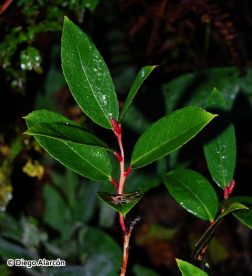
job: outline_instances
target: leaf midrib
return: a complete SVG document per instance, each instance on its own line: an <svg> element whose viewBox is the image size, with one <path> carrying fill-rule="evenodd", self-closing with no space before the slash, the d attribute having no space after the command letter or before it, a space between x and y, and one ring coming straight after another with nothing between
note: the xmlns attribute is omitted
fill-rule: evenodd
<svg viewBox="0 0 252 276"><path fill-rule="evenodd" d="M186 189L190 191L201 204L203 208L209 216L210 221L211 220L213 219L211 215L211 214L206 206L197 195L191 188L186 185L183 184L182 180L178 179L180 178L175 178L171 176L170 177L180 182L182 186L186 188Z"/></svg>
<svg viewBox="0 0 252 276"><path fill-rule="evenodd" d="M162 147L163 147L167 144L181 136L185 134L193 129L197 127L202 124L199 123L199 124L183 132L169 140L160 145L161 146L156 147L150 151L149 151L146 153L142 155L137 159L134 160L133 164L137 163L140 160L146 158L146 156L150 155L155 151L156 151ZM204 120L200 121L203 122L207 122ZM195 135L191 137L193 138L196 134ZM161 156L163 156L162 154ZM204 124L203 125L204 127Z"/></svg>
<svg viewBox="0 0 252 276"><path fill-rule="evenodd" d="M89 143L85 143L76 141L76 140L64 138L53 136L45 134L30 133L29 135L35 136L44 137L56 140L59 141L66 142L70 141L69 142L80 145L85 145L99 148L104 149L110 150L104 145L105 146Z"/></svg>
<svg viewBox="0 0 252 276"><path fill-rule="evenodd" d="M80 52L75 39L73 34L72 33L71 29L69 26L70 34L74 42L75 47L76 47L79 58L81 65L81 67L85 76L91 91L92 91L94 99L95 99L98 104L99 107L107 120L107 121L110 125L110 122L107 117L107 115L104 111L101 105L100 104L100 103L96 97L93 89L88 77L87 78L87 74L83 63L81 57ZM90 48L90 44L88 40L88 39L85 38L87 42L89 45ZM98 123L97 120L93 119L95 121ZM84 109L83 111L85 112Z"/></svg>
<svg viewBox="0 0 252 276"><path fill-rule="evenodd" d="M93 165L93 164L86 159L75 150L76 149L71 148L70 144L69 146L67 142L61 141L71 150L78 156L85 161L92 167L101 173L108 178L110 177L98 168L94 166Z"/></svg>
<svg viewBox="0 0 252 276"><path fill-rule="evenodd" d="M220 138L218 136L217 141L219 148L219 153L220 151L219 158L221 167L221 171L222 179L223 182L221 186L224 185L222 186L226 187L224 186L228 184L224 182L227 182L225 181L224 166L222 160L222 147L220 142Z"/></svg>

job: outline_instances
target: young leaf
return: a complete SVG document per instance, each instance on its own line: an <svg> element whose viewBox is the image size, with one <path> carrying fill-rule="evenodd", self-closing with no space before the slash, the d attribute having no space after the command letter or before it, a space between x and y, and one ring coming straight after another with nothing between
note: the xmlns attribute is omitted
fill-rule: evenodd
<svg viewBox="0 0 252 276"><path fill-rule="evenodd" d="M245 203L248 207L249 205L249 210L244 210L238 211L233 213L233 216L239 220L242 223L249 228L252 229L252 197L242 196L236 196L238 197L233 197L229 199L229 202L240 202Z"/></svg>
<svg viewBox="0 0 252 276"><path fill-rule="evenodd" d="M122 109L120 113L119 120L120 121L121 121L128 109L130 105L138 91L144 81L149 75L157 66L145 66L139 71L131 87L128 95L126 99Z"/></svg>
<svg viewBox="0 0 252 276"><path fill-rule="evenodd" d="M118 103L113 83L108 69L101 55L85 33L65 16L62 36L61 55L63 73L71 91L73 96L80 107L88 117L89 117L96 123L105 128L112 128L110 121L110 118L118 119Z"/></svg>
<svg viewBox="0 0 252 276"><path fill-rule="evenodd" d="M106 147L105 143L95 136L89 133L83 129L77 124L64 116L55 112L50 111L46 110L37 110L27 115L24 119L31 124L34 123L34 125L27 130L24 134L35 136L41 136L59 140L64 141L68 141L80 144L91 145L95 146Z"/></svg>
<svg viewBox="0 0 252 276"><path fill-rule="evenodd" d="M139 191L136 192L127 194L111 194L103 192L99 192L97 193L100 199L103 200L103 201L125 217L128 212L137 204L142 197L143 196L143 192Z"/></svg>
<svg viewBox="0 0 252 276"><path fill-rule="evenodd" d="M185 261L178 259L176 259L177 264L182 274L182 276L207 276L208 274L202 270L195 266Z"/></svg>
<svg viewBox="0 0 252 276"><path fill-rule="evenodd" d="M196 245L196 246L192 254L192 258L196 261L201 261L202 259L202 251L203 253L210 242L223 219L224 219L225 216L231 213L235 212L239 210L244 210L248 209L247 207L242 204L238 202L234 202L227 208L226 208L224 212L223 212L218 216L214 222L206 231Z"/></svg>
<svg viewBox="0 0 252 276"><path fill-rule="evenodd" d="M39 144L51 155L57 160L64 165L70 169L76 172L85 177L97 180L105 180L109 179L112 171L109 157L105 149L100 147L78 143L81 141L76 142L77 137L83 142L94 138L93 136L89 136L81 138L77 135L72 134L72 138L76 141L72 141L63 139L57 139L45 136L38 135L34 135L34 137ZM41 111L32 113L25 118L29 130L33 128L49 121L50 119L52 123L60 123L65 122L66 118L60 115L55 115L55 113L47 111ZM95 143L101 141L95 137ZM65 132L64 136L70 135L68 131L67 134ZM74 124L69 119L69 123ZM78 131L76 132L72 132L76 134Z"/></svg>
<svg viewBox="0 0 252 276"><path fill-rule="evenodd" d="M163 177L164 183L167 188L169 192L181 206L194 215L204 220L213 221L218 209L218 200L215 191L207 179L197 172L187 169L178 169L168 173Z"/></svg>
<svg viewBox="0 0 252 276"><path fill-rule="evenodd" d="M252 230L252 207L250 206L249 210L244 210L235 212L235 213L232 215L236 218L243 224L248 227L248 228Z"/></svg>
<svg viewBox="0 0 252 276"><path fill-rule="evenodd" d="M195 107L186 107L172 113L169 115L162 118L150 126L141 136L137 142L132 153L131 164L132 168L137 168L142 167L153 162L170 153L176 150L194 137L205 126L216 116L199 108Z"/></svg>
<svg viewBox="0 0 252 276"><path fill-rule="evenodd" d="M212 129L214 136L214 138L210 140L208 144L204 145L204 151L205 157L207 161L207 165L213 179L219 187L224 189L230 182L233 178L236 160L236 140L234 126L228 122L225 116L219 116L216 121ZM208 100L208 104L209 108L219 109L221 111L225 110L225 104L223 96L219 92L218 90L214 89L210 95Z"/></svg>
<svg viewBox="0 0 252 276"><path fill-rule="evenodd" d="M218 109L224 111L224 110L226 111L228 110L226 104L225 100L223 96L217 88L214 88L211 92L207 99L207 104L206 102L207 108L214 109Z"/></svg>

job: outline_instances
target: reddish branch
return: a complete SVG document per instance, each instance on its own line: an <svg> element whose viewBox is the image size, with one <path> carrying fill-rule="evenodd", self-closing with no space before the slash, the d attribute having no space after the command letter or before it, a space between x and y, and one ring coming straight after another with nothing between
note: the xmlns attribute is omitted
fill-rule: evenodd
<svg viewBox="0 0 252 276"><path fill-rule="evenodd" d="M229 200L229 198L233 191L235 186L235 180L231 180L229 184L229 185L224 188L224 207L222 207L221 212L224 212L225 210L225 202L228 198Z"/></svg>
<svg viewBox="0 0 252 276"><path fill-rule="evenodd" d="M235 180L231 180L229 184L229 185L224 188L224 200L227 200L230 196L232 193L235 186Z"/></svg>
<svg viewBox="0 0 252 276"><path fill-rule="evenodd" d="M12 2L14 0L7 0L1 5L0 10L0 15L2 15Z"/></svg>
<svg viewBox="0 0 252 276"><path fill-rule="evenodd" d="M122 142L122 135L121 124L119 124L116 120L112 119L111 118L111 123L113 130L114 133L117 139L118 144L120 151L120 153L119 153L115 151L114 155L118 161L120 166L120 174L119 185L112 177L111 181L113 185L117 188L117 193L119 194L123 194L124 187L125 181L127 177L131 171L131 167L130 166L125 170L124 150ZM123 236L123 259L120 276L124 276L126 273L127 266L129 254L129 242L132 230L133 230L133 222L131 225L129 229L129 231L126 227L124 218L122 214L120 212L119 216L119 220Z"/></svg>

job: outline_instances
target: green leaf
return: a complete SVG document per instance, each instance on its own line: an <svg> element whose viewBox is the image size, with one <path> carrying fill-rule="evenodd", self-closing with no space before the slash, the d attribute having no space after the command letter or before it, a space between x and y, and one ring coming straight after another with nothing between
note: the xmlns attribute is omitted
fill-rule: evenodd
<svg viewBox="0 0 252 276"><path fill-rule="evenodd" d="M194 137L205 126L216 116L199 108L195 107L187 107L182 109L181 109L174 112L169 115L162 118L153 124L141 135L134 148L132 155L131 162L131 166L134 168L139 168L151 163L176 150Z"/></svg>
<svg viewBox="0 0 252 276"><path fill-rule="evenodd" d="M228 199L228 202L232 203L235 202L239 202L246 203L248 205L252 205L252 197L248 196L234 196L236 197L232 197Z"/></svg>
<svg viewBox="0 0 252 276"><path fill-rule="evenodd" d="M61 56L63 72L73 96L80 107L88 117L89 117L96 123L105 128L112 128L110 121L111 118L118 119L118 103L113 83L108 69L101 55L85 33L77 26L66 17L65 17L62 36Z"/></svg>
<svg viewBox="0 0 252 276"><path fill-rule="evenodd" d="M139 191L136 192L127 194L111 194L104 192L99 192L97 193L100 199L104 201L107 204L125 217L128 212L137 204L142 197L143 196L143 192Z"/></svg>
<svg viewBox="0 0 252 276"><path fill-rule="evenodd" d="M86 0L84 3L85 7L89 9L93 12L95 11L97 5L99 4L100 0Z"/></svg>
<svg viewBox="0 0 252 276"><path fill-rule="evenodd" d="M29 259L33 259L34 257L32 253L29 249L19 245L0 237L0 255L2 259L6 260L10 258L15 259L22 259L20 258Z"/></svg>
<svg viewBox="0 0 252 276"><path fill-rule="evenodd" d="M181 206L194 215L204 220L208 220L213 221L218 209L218 201L217 196L215 191L207 179L197 172L192 170L186 169L178 169L165 174L163 178L164 183L167 188L169 192Z"/></svg>
<svg viewBox="0 0 252 276"><path fill-rule="evenodd" d="M239 210L242 210L249 209L241 203L235 202L229 206L216 218L214 222L206 231L201 238L197 243L195 248L192 254L192 258L196 261L201 261L202 259L202 251L205 251L206 248L210 242L214 235L220 224L224 218L226 216L231 213L235 212Z"/></svg>
<svg viewBox="0 0 252 276"><path fill-rule="evenodd" d="M102 231L97 228L91 227L85 227L83 232L80 236L79 256L83 258L85 273L81 275L86 275L105 276L103 275L117 276L120 269L121 264L122 254L120 246L108 235Z"/></svg>
<svg viewBox="0 0 252 276"><path fill-rule="evenodd" d="M243 94L249 101L252 105L252 92L251 88L252 84L252 70L250 69L246 70L246 74L240 76L236 67L224 67L222 68L213 68L200 71L193 73L185 74L178 77L164 85L163 89L164 93L167 112L171 112L174 110L183 106L199 106L205 108L206 106L206 99L214 86L220 91L224 98L227 106L227 110L231 110L238 94Z"/></svg>
<svg viewBox="0 0 252 276"><path fill-rule="evenodd" d="M238 211L233 214L235 218L237 218L239 221L250 229L252 230L252 207L250 207L249 210L246 210Z"/></svg>
<svg viewBox="0 0 252 276"><path fill-rule="evenodd" d="M139 71L131 87L128 95L125 101L119 117L119 121L121 121L128 109L130 105L137 93L139 89L144 81L149 75L157 66L145 66Z"/></svg>
<svg viewBox="0 0 252 276"><path fill-rule="evenodd" d="M45 201L45 205L44 222L48 225L52 227L53 229L58 230L61 234L61 235L65 237L69 232L69 227L68 227L72 222L70 209L66 202L60 193L53 187L49 185L46 185L43 190L43 196Z"/></svg>
<svg viewBox="0 0 252 276"><path fill-rule="evenodd" d="M236 140L234 127L229 121L224 114L220 116L216 119L215 123L209 131L210 135L212 133L213 138L204 146L204 151L205 157L207 161L207 165L213 179L219 187L224 188L229 185L230 182L233 178L236 161ZM209 96L208 101L208 107L213 108L222 114L225 109L225 102L223 97L217 89L214 89Z"/></svg>
<svg viewBox="0 0 252 276"><path fill-rule="evenodd" d="M70 120L62 115L52 111L44 110L38 110L32 112L25 117L25 121L29 122L33 121L35 126L30 127L24 134L35 136L42 136L58 140L65 142L69 141L74 143L95 146L106 147L105 143L95 136L89 133L74 122ZM38 122L41 121L41 123Z"/></svg>
<svg viewBox="0 0 252 276"><path fill-rule="evenodd" d="M90 180L89 181L85 180L85 182L80 184L82 185L75 191L75 203L76 205L73 211L74 211L74 219L79 221L83 223L87 223L90 219L91 220L95 213L97 209L97 202L98 202L96 194L97 191L100 186L100 183Z"/></svg>
<svg viewBox="0 0 252 276"><path fill-rule="evenodd" d="M27 122L34 122L34 126L30 127L24 134L35 136L41 136L50 138L66 142L70 141L71 142L79 144L91 145L95 146L106 147L105 143L95 136L89 133L82 128L77 124L62 115L55 112L44 110L38 110L31 113L24 117Z"/></svg>
<svg viewBox="0 0 252 276"><path fill-rule="evenodd" d="M213 109L217 109L222 110L222 111L227 110L226 104L225 100L223 96L217 88L213 88L212 92L210 94L207 99L207 108Z"/></svg>
<svg viewBox="0 0 252 276"><path fill-rule="evenodd" d="M249 228L252 229L252 197L242 196L236 196L238 197L233 197L228 200L230 202L240 202L244 203L249 206L249 210L244 210L238 211L234 213L233 212L233 216L239 220L242 223Z"/></svg>
<svg viewBox="0 0 252 276"><path fill-rule="evenodd" d="M57 139L39 135L34 135L34 137L39 144L54 158L67 167L85 177L97 180L106 180L110 178L111 172L111 163L106 150L100 147L78 143L79 142L88 142L95 141L95 143L103 144L104 143L92 135L85 135L81 137L79 130L75 129L71 135L70 131L64 132L65 137L70 136L75 141L79 141L77 143L63 139L61 134L61 139ZM38 111L32 113L25 118L28 128L31 129L40 125L47 124L50 119L52 124L56 123L66 123L66 119L65 117L49 111ZM69 124L72 128L73 123L69 119ZM68 127L64 127L65 130Z"/></svg>
<svg viewBox="0 0 252 276"><path fill-rule="evenodd" d="M213 179L219 187L224 188L229 185L230 182L233 178L236 161L236 140L234 127L231 123L226 129L221 132L207 144L204 147L204 151L205 157L207 161L207 165Z"/></svg>
<svg viewBox="0 0 252 276"><path fill-rule="evenodd" d="M202 270L195 266L185 261L178 259L176 259L177 264L182 274L182 276L207 276L208 274Z"/></svg>
<svg viewBox="0 0 252 276"><path fill-rule="evenodd" d="M75 249L79 250L76 253L82 265L71 265L64 267L52 268L48 268L49 272L48 275L84 276L92 275L97 276L117 276L120 269L122 255L120 247L111 237L104 232L94 227L83 227L78 229L78 246L75 245ZM72 253L69 257L73 256ZM69 241L67 245L68 247Z"/></svg>

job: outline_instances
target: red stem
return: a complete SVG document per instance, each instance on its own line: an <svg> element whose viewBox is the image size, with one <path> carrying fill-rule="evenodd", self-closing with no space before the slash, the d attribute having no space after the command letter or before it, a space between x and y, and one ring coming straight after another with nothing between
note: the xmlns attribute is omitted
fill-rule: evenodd
<svg viewBox="0 0 252 276"><path fill-rule="evenodd" d="M118 195L119 194L123 194L124 187L125 181L127 177L131 171L131 167L128 167L126 171L125 172L124 151L122 140L122 133L121 126L116 120L112 119L111 120L112 127L115 135L116 136L120 151L120 153L116 152L114 152L114 154L118 161L120 166L120 177L119 184L116 186ZM126 227L124 218L122 214L120 212L119 216L119 220L123 236L123 258L120 276L125 276L126 272L129 254L129 242L132 230L131 226L129 232ZM112 184L114 185L113 181Z"/></svg>
<svg viewBox="0 0 252 276"><path fill-rule="evenodd" d="M229 184L229 185L224 188L224 198L225 200L229 198L233 191L235 186L235 180L231 180Z"/></svg>
<svg viewBox="0 0 252 276"><path fill-rule="evenodd" d="M0 8L0 15L2 15L12 2L14 0L6 0L2 5Z"/></svg>
<svg viewBox="0 0 252 276"><path fill-rule="evenodd" d="M224 188L224 201L228 200L234 189L235 185L235 181L234 179L230 181L229 185ZM224 206L221 210L221 212L224 212L225 211L225 207Z"/></svg>

